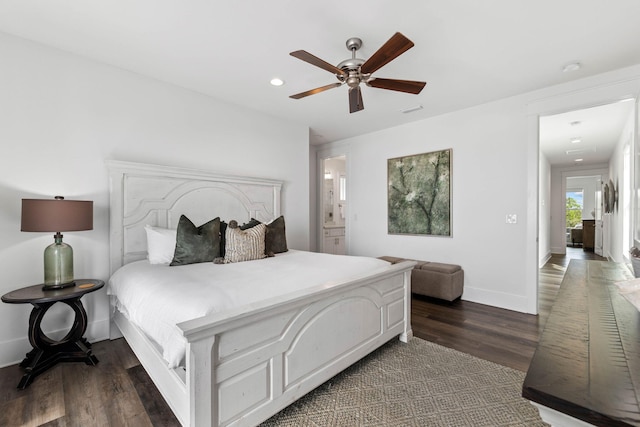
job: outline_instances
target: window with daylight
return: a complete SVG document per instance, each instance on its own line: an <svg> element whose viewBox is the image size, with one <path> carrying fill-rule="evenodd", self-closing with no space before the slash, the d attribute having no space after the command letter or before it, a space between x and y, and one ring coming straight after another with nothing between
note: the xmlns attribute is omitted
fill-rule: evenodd
<svg viewBox="0 0 640 427"><path fill-rule="evenodd" d="M571 229L582 222L583 198L583 190L582 189L578 190L568 190L566 193L566 227Z"/></svg>

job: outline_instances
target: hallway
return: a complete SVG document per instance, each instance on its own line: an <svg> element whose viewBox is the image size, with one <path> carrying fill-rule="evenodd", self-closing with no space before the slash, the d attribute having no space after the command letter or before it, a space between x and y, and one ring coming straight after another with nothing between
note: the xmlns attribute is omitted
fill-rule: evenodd
<svg viewBox="0 0 640 427"><path fill-rule="evenodd" d="M539 270L538 285L538 304L540 320L543 325L555 300L561 282L567 267L571 259L596 260L607 261L607 259L596 254L590 251L585 251L579 247L566 247L566 255L553 254L544 266Z"/></svg>

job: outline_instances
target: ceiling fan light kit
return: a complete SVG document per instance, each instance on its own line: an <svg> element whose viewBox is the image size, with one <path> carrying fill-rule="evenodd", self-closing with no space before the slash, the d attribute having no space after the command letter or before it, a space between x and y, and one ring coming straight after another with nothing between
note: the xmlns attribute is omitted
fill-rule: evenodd
<svg viewBox="0 0 640 427"><path fill-rule="evenodd" d="M320 87L289 96L290 98L298 99L341 86L346 83L349 88L349 98L350 114L364 109L360 83L364 83L370 87L403 92L413 94L419 94L427 82L378 78L372 77L373 73L415 45L401 33L397 32L377 51L366 61L356 57L356 53L362 45L362 40L356 37L348 39L346 43L347 48L352 52L352 56L335 66L303 50L291 52L290 55L335 74L339 82Z"/></svg>

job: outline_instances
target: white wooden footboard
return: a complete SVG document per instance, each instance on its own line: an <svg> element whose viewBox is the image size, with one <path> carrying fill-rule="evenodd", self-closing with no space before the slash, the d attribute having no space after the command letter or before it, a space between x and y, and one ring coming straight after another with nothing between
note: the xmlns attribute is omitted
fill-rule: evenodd
<svg viewBox="0 0 640 427"><path fill-rule="evenodd" d="M406 343L412 336L410 320L411 306L410 276L414 263L409 261L392 265L383 273L342 283L330 284L313 292L248 307L249 312L233 312L196 319L178 325L187 339L186 368L169 369L159 350L140 330L117 311L113 315L113 323L123 335L180 422L185 426L253 426L267 419L394 337Z"/></svg>
<svg viewBox="0 0 640 427"><path fill-rule="evenodd" d="M177 415L186 426L253 426L265 420L318 386L395 336L407 341L412 335L410 323L410 273L414 263L405 262L391 266L388 271L382 274L328 287L319 291L283 301L254 307L247 313L233 313L222 316L208 316L178 325L188 342L186 384L189 401L189 413Z"/></svg>

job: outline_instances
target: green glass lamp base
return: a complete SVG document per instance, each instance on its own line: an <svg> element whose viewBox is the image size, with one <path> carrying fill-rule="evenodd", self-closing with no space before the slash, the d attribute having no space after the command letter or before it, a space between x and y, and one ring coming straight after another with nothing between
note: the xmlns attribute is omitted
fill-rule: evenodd
<svg viewBox="0 0 640 427"><path fill-rule="evenodd" d="M73 252L71 246L62 241L63 236L58 232L54 237L54 243L46 248L44 254L44 284L43 289L47 290L52 289L60 289L73 286L75 285L73 274Z"/></svg>

